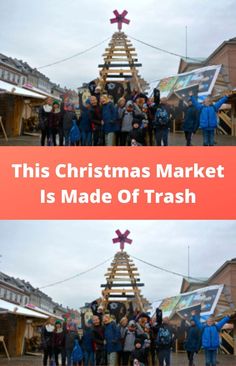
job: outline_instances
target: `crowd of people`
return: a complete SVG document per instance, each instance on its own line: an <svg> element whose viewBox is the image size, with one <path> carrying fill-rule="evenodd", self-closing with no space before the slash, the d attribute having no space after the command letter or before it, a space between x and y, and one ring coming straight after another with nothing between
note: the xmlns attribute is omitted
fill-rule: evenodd
<svg viewBox="0 0 236 366"><path fill-rule="evenodd" d="M168 137L171 125L174 117L173 108L166 98L160 98L160 93L158 89L154 89L152 98L148 98L145 94L134 91L130 97L121 97L115 105L112 96L101 92L101 88L97 87L93 95L84 101L82 99L82 94L79 94L79 107L77 111L72 103L61 103L61 106L58 101L47 98L39 111L39 127L41 131L41 145L56 146L80 146L157 146L168 146ZM217 113L222 104L227 102L229 97L225 96L215 103L211 102L210 98L206 98L202 104L198 102L194 96L190 93L187 107L182 101L183 109L183 120L182 129L185 133L186 145L191 147L193 134L200 128L203 134L203 146L214 146L214 132L217 127L218 121Z"/></svg>
<svg viewBox="0 0 236 366"><path fill-rule="evenodd" d="M83 330L83 334L79 336L77 324L72 321L66 323L50 318L42 329L42 345L44 354L43 361L43 366L52 365L59 365L59 354L61 358L61 366L76 366L80 365L87 366L129 366L154 366L158 364L160 366L171 366L171 351L175 349L177 335L176 328L167 317L162 317L162 311L156 308L156 314L151 318L145 313L138 313L130 319L125 316L118 322L108 313L104 312L100 306L97 312L86 323ZM193 312L190 324L185 329L185 336L184 345L188 358L189 366L195 366L194 357L203 346L205 353L205 366L216 366L216 355L220 344L219 333L224 324L232 318L228 315L216 324L213 318L208 318L207 323L201 323L195 313Z"/></svg>

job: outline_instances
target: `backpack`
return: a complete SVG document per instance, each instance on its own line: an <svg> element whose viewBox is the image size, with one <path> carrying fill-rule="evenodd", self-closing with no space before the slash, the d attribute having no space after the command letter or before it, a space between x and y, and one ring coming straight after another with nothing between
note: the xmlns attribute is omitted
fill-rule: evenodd
<svg viewBox="0 0 236 366"><path fill-rule="evenodd" d="M80 140L81 136L80 135L80 131L78 126L77 125L75 120L73 120L73 125L70 131L70 142L73 144Z"/></svg>
<svg viewBox="0 0 236 366"><path fill-rule="evenodd" d="M168 125L169 121L168 113L167 112L165 108L157 108L154 121L154 127L158 127L159 126L164 127Z"/></svg>
<svg viewBox="0 0 236 366"><path fill-rule="evenodd" d="M80 362L81 361L83 357L83 353L81 348L77 339L75 339L75 343L73 344L75 344L71 355L71 361L74 363Z"/></svg>
<svg viewBox="0 0 236 366"><path fill-rule="evenodd" d="M172 335L169 329L165 327L160 327L158 332L156 342L157 346L167 345L171 345L172 341Z"/></svg>

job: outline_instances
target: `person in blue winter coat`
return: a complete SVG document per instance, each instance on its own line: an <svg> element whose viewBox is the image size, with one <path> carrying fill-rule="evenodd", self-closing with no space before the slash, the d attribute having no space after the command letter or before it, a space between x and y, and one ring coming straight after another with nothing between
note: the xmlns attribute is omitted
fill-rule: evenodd
<svg viewBox="0 0 236 366"><path fill-rule="evenodd" d="M208 366L216 366L217 361L216 363L217 349L219 348L220 344L220 340L219 333L222 328L231 318L231 316L227 316L225 317L220 321L216 323L215 322L213 317L209 317L206 322L207 323L201 323L199 319L195 314L195 312L192 312L194 322L195 322L197 327L201 330L202 334L201 340L201 344L205 352L205 365Z"/></svg>
<svg viewBox="0 0 236 366"><path fill-rule="evenodd" d="M102 121L103 131L105 135L105 145L108 146L113 146L115 142L115 133L117 130L117 122L116 124L117 113L114 105L110 100L108 96L109 95L104 94L101 96L102 112Z"/></svg>
<svg viewBox="0 0 236 366"><path fill-rule="evenodd" d="M208 97L204 100L204 104L198 103L194 96L192 92L190 92L190 97L194 107L200 112L199 118L200 126L203 132L203 146L214 146L214 132L217 126L217 113L222 105L228 101L228 96L225 96L219 100L215 103L212 103L210 98Z"/></svg>
<svg viewBox="0 0 236 366"><path fill-rule="evenodd" d="M189 99L188 103L188 107L185 109L184 114L183 130L185 134L186 144L186 146L190 146L192 145L191 140L192 142L192 136L194 132L195 134L198 128L199 124L199 122L198 113L195 107L194 107L191 99Z"/></svg>
<svg viewBox="0 0 236 366"><path fill-rule="evenodd" d="M93 342L93 337L92 320L87 321L87 325L84 330L83 336L81 342L83 351L84 359L84 366L89 366L87 365L94 366L95 366L95 358Z"/></svg>
<svg viewBox="0 0 236 366"><path fill-rule="evenodd" d="M104 333L105 341L105 346L107 354L107 356L108 366L116 366L118 354L122 349L121 344L121 339L120 330L118 326L116 324L111 318L109 314L105 314L103 317L103 321L105 329Z"/></svg>
<svg viewBox="0 0 236 366"><path fill-rule="evenodd" d="M89 99L86 100L84 105L82 101L82 96L83 95L79 94L79 101L81 114L80 115L79 122L79 126L81 133L81 145L84 146L91 146L92 144L92 129L91 110L91 104Z"/></svg>
<svg viewBox="0 0 236 366"><path fill-rule="evenodd" d="M187 353L188 358L189 362L189 366L194 366L194 354L198 352L201 347L201 335L200 331L196 325L195 321L192 318L190 324L190 325L187 330L186 338L184 343L184 347Z"/></svg>

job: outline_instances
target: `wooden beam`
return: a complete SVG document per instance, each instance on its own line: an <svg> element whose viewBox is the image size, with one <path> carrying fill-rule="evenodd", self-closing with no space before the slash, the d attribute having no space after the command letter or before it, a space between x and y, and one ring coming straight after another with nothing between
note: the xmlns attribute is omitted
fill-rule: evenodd
<svg viewBox="0 0 236 366"><path fill-rule="evenodd" d="M130 275L127 271L127 273L117 273L116 271L115 275L118 276L122 276L126 277ZM109 277L114 274L112 273L106 273L105 276L107 277ZM138 273L134 273L131 275L136 276L140 276L140 274Z"/></svg>
<svg viewBox="0 0 236 366"><path fill-rule="evenodd" d="M109 298L118 298L116 297L121 298L130 298L130 299L135 297L136 296L128 295L109 295Z"/></svg>
<svg viewBox="0 0 236 366"><path fill-rule="evenodd" d="M108 68L125 67L140 67L143 65L140 63L135 63L132 62L123 64L122 63L116 64L109 63L101 64L98 65L99 68Z"/></svg>
<svg viewBox="0 0 236 366"><path fill-rule="evenodd" d="M131 283L127 284L121 283L106 283L108 284L103 284L99 286L105 288L109 286L112 287L143 287L144 285L144 283Z"/></svg>
<svg viewBox="0 0 236 366"><path fill-rule="evenodd" d="M141 291L137 288L138 289L132 288L134 289L107 289L106 288L105 293L138 293Z"/></svg>
<svg viewBox="0 0 236 366"><path fill-rule="evenodd" d="M104 69L101 71L107 74L108 73L113 73L111 74L117 73L117 74L121 73L125 73L128 74L132 73L132 70L131 69L127 70L119 69L115 70L114 68L114 70L110 69Z"/></svg>
<svg viewBox="0 0 236 366"><path fill-rule="evenodd" d="M127 53L121 53L109 52L111 53L106 53L101 56L106 57L110 57L112 54L114 57L119 56L126 56L127 58ZM131 57L136 56L137 58L137 53L134 53L130 54Z"/></svg>
<svg viewBox="0 0 236 366"><path fill-rule="evenodd" d="M113 46L115 51L123 51L125 46L123 47L121 47L119 48L114 45ZM135 51L135 48L133 47L127 47L127 50L130 51ZM111 48L106 48L105 50L106 52L110 52L111 50Z"/></svg>

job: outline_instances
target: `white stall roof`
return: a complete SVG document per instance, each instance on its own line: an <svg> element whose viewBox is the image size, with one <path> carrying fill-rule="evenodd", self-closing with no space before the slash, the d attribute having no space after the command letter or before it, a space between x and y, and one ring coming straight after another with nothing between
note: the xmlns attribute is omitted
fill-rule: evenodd
<svg viewBox="0 0 236 366"><path fill-rule="evenodd" d="M42 95L32 91L14 85L0 80L0 94L1 92L1 91L6 93L7 94L22 96L28 97L30 98L45 99L45 96Z"/></svg>
<svg viewBox="0 0 236 366"><path fill-rule="evenodd" d="M43 319L47 319L48 317L47 315L41 314L37 312L23 307L16 304L13 304L4 300L0 300L0 314L3 313L9 313L17 315L22 315L22 316L39 318Z"/></svg>
<svg viewBox="0 0 236 366"><path fill-rule="evenodd" d="M60 316L49 312L36 306L32 304L26 304L26 308L31 309L38 312L48 316L51 317L57 318L58 319L62 320L64 319Z"/></svg>
<svg viewBox="0 0 236 366"><path fill-rule="evenodd" d="M58 100L59 101L61 101L61 98L57 96L42 90L33 86L34 85L28 84L24 84L23 87L24 89L29 90L44 96L47 97Z"/></svg>

